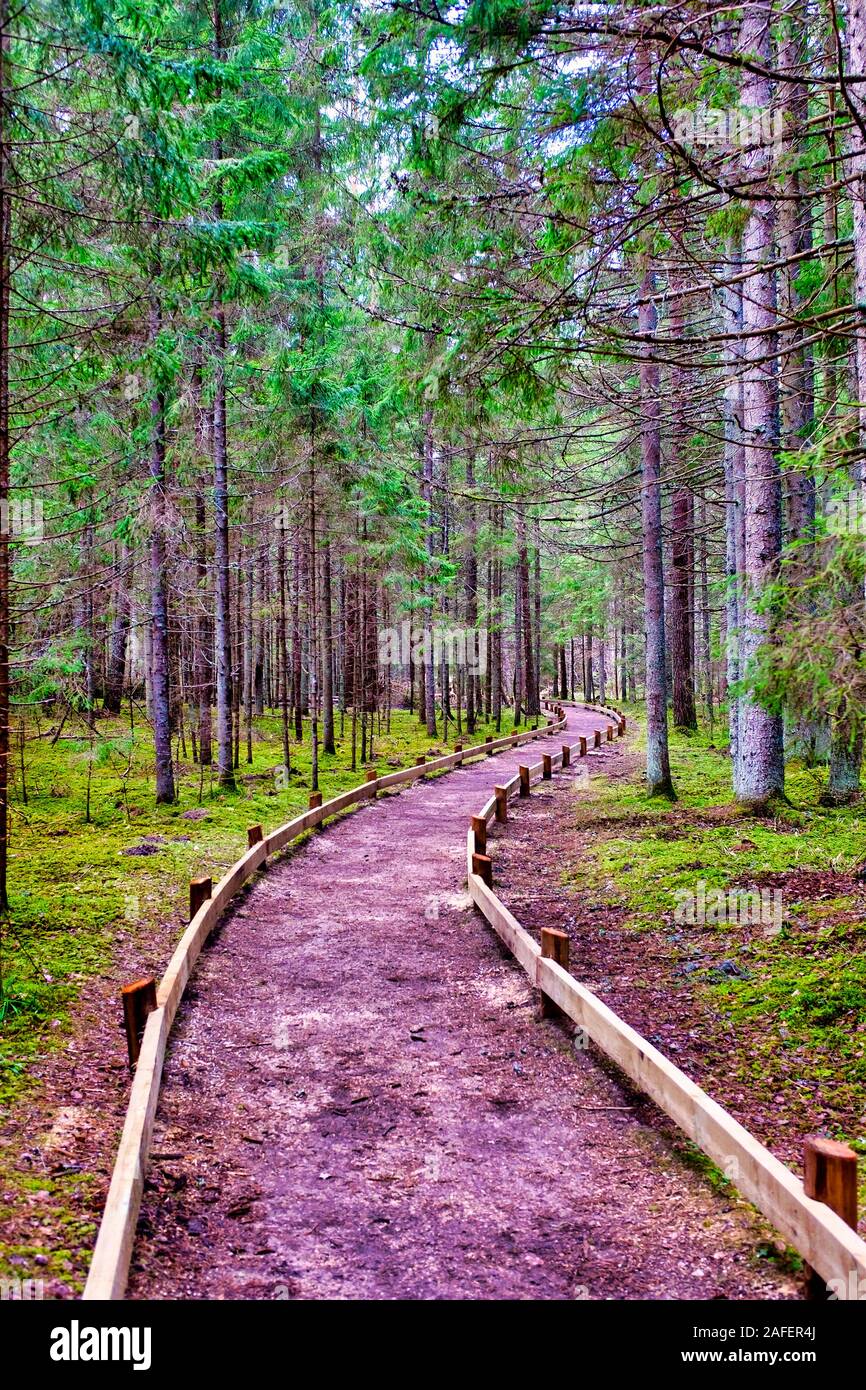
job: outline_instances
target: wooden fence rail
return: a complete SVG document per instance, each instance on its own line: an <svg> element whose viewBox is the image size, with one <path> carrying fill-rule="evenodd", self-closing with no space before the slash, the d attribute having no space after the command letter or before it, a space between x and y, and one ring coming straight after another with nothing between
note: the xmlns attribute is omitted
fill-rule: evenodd
<svg viewBox="0 0 866 1390"><path fill-rule="evenodd" d="M472 900L527 974L533 985L579 1027L642 1091L648 1095L711 1160L724 1169L743 1196L753 1203L841 1299L866 1298L866 1243L833 1208L807 1195L802 1181L704 1091L558 963L542 954L541 948L499 899L490 882L483 881L472 869L473 830L467 836L467 880ZM543 778L543 762L528 769L531 785ZM507 799L519 795L519 777L504 785ZM585 739L570 748L572 759L587 755ZM496 798L478 813L490 822ZM623 734L626 726L620 716L616 732ZM562 754L553 756L553 765L561 765Z"/></svg>
<svg viewBox="0 0 866 1390"><path fill-rule="evenodd" d="M84 1300L120 1299L124 1297L143 1188L168 1036L190 975L205 943L232 897L270 858L311 829L357 805L375 798L378 792L463 765L550 735L566 726L567 717L559 711L538 728L492 739L368 781L302 814L260 839L257 826L249 849L227 871L212 890L210 879L195 879L191 894L192 917L176 948L157 989L156 1008L148 1013L142 1034L128 1106L106 1202L83 1295ZM485 808L487 822L495 810L495 796Z"/></svg>

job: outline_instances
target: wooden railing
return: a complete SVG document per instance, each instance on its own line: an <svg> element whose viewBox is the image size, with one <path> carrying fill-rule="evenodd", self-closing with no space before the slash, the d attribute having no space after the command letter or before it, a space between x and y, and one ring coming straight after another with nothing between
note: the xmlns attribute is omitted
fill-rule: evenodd
<svg viewBox="0 0 866 1390"><path fill-rule="evenodd" d="M432 773L452 770L475 758L489 756L547 736L566 725L566 715L559 709L540 728L487 740L379 777L373 778L308 811L265 836L254 826L249 850L230 867L211 892L210 879L195 880L191 888L192 916L156 991L156 1007L146 1014L141 1037L134 1039L135 1071L126 1116L100 1227L83 1296L85 1300L120 1299L125 1294L168 1038L184 990L203 946L233 896L274 855L313 828L351 808L375 798L378 792L416 781Z"/></svg>
<svg viewBox="0 0 866 1390"><path fill-rule="evenodd" d="M693 1081L617 1015L536 942L495 893L486 827L494 819L507 820L507 801L523 793L563 762L563 753L520 771L492 796L471 820L467 838L467 881L472 900L543 996L576 1024L643 1092L647 1094L712 1161L721 1166L744 1197L751 1201L802 1256L839 1299L866 1298L866 1243L856 1232L856 1153L846 1146L822 1139L806 1140L806 1170L813 1196L793 1173ZM592 754L584 740L568 747L567 761ZM816 1182L815 1170L832 1168L837 1181ZM620 718L619 731L624 732L624 721L617 711L609 711ZM479 862L479 842L484 844L483 862Z"/></svg>

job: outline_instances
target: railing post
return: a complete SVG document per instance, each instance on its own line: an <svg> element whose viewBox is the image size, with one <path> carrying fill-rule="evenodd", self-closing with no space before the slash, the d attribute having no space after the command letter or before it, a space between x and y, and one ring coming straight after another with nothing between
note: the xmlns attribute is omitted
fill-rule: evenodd
<svg viewBox="0 0 866 1390"><path fill-rule="evenodd" d="M523 765L519 765L518 770L520 780L519 785L519 794L522 798L530 796L530 770L528 766Z"/></svg>
<svg viewBox="0 0 866 1390"><path fill-rule="evenodd" d="M506 788L499 786L494 788L496 800L496 805L495 818L498 823L506 823L508 818L507 807L507 793Z"/></svg>
<svg viewBox="0 0 866 1390"><path fill-rule="evenodd" d="M569 970L569 938L567 934L556 929L542 928L540 933L541 953L543 958L552 959L565 970ZM554 1017L559 1015L561 1011L551 998L541 991L541 1011L543 1017Z"/></svg>
<svg viewBox="0 0 866 1390"><path fill-rule="evenodd" d="M261 842L263 838L263 827L259 824L249 826L247 831L248 841L248 848L252 848L256 844Z"/></svg>
<svg viewBox="0 0 866 1390"><path fill-rule="evenodd" d="M607 725L607 741L610 742L613 740L614 734L614 725Z"/></svg>
<svg viewBox="0 0 866 1390"><path fill-rule="evenodd" d="M857 1153L846 1144L820 1137L809 1137L804 1141L803 1184L805 1195L827 1205L853 1229L857 1230ZM810 1265L804 1266L806 1297L812 1301L827 1298L826 1284Z"/></svg>
<svg viewBox="0 0 866 1390"><path fill-rule="evenodd" d="M472 858L472 873L479 876L488 887L492 888L493 884L492 877L492 861L489 856L477 853L473 853Z"/></svg>
<svg viewBox="0 0 866 1390"><path fill-rule="evenodd" d="M189 892L189 920L191 921L204 903L212 896L212 877L202 877L190 881Z"/></svg>
<svg viewBox="0 0 866 1390"><path fill-rule="evenodd" d="M378 778L378 773L377 769L367 769L365 776L366 783L375 783ZM376 789L374 786L372 793L372 796L375 800L377 793Z"/></svg>
<svg viewBox="0 0 866 1390"><path fill-rule="evenodd" d="M323 794L319 791L310 793L308 810L317 809L322 806Z"/></svg>
<svg viewBox="0 0 866 1390"><path fill-rule="evenodd" d="M583 757L587 756L587 736L579 736L579 756Z"/></svg>
<svg viewBox="0 0 866 1390"><path fill-rule="evenodd" d="M492 746L493 740L492 735L488 735L485 740L485 745L488 756L493 756L493 751Z"/></svg>
<svg viewBox="0 0 866 1390"><path fill-rule="evenodd" d="M487 845L487 824L483 817L474 815L471 818L471 827L473 832L474 842L474 848L476 855L482 856L486 855Z"/></svg>
<svg viewBox="0 0 866 1390"><path fill-rule="evenodd" d="M552 756L548 754L542 754L542 776L543 780L550 780L552 777Z"/></svg>
<svg viewBox="0 0 866 1390"><path fill-rule="evenodd" d="M139 1057L141 1036L149 1013L157 1008L156 984L154 978L145 978L122 987L121 993L130 1070L134 1067Z"/></svg>
<svg viewBox="0 0 866 1390"><path fill-rule="evenodd" d="M601 730L594 730L594 748L601 748Z"/></svg>
<svg viewBox="0 0 866 1390"><path fill-rule="evenodd" d="M570 766L571 749L569 744L562 744L562 767L563 769Z"/></svg>

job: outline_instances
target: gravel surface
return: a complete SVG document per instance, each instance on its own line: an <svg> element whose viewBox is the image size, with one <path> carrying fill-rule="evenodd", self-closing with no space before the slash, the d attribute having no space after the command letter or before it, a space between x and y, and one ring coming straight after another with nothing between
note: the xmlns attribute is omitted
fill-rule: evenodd
<svg viewBox="0 0 866 1390"><path fill-rule="evenodd" d="M536 996L464 892L467 819L518 766L560 746L559 736L387 796L314 836L241 895L198 964L170 1044L129 1291L131 1298L553 1298L582 1299L775 1298L796 1296L790 1281L754 1252L767 1232L747 1209L716 1193L677 1155L666 1124L592 1053L575 1046L571 1025L539 1019ZM599 717L578 709L568 715L571 739L596 727ZM621 756L615 745L604 749L599 763Z"/></svg>

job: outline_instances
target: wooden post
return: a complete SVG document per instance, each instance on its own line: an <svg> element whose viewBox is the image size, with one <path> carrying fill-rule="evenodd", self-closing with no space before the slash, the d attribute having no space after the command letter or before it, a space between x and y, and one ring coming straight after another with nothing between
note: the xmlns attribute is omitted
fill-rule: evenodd
<svg viewBox="0 0 866 1390"><path fill-rule="evenodd" d="M417 756L416 762L416 766L421 766L426 764L426 755L421 754Z"/></svg>
<svg viewBox="0 0 866 1390"><path fill-rule="evenodd" d="M552 959L567 971L569 967L569 938L567 934L556 929L542 928L540 933L541 953L544 958ZM541 1011L543 1017L557 1017L561 1012L553 1000L542 991L541 996Z"/></svg>
<svg viewBox="0 0 866 1390"><path fill-rule="evenodd" d="M148 1014L157 1008L156 984L153 977L138 980L121 988L122 1004L130 1070L134 1067L139 1057L141 1037Z"/></svg>
<svg viewBox="0 0 866 1390"><path fill-rule="evenodd" d="M252 848L256 844L261 842L263 838L263 830L260 824L249 826L247 831L248 839L248 848Z"/></svg>
<svg viewBox="0 0 866 1390"><path fill-rule="evenodd" d="M486 855L487 843L487 824L483 817L473 815L471 818L471 826L474 837L475 854L482 856Z"/></svg>
<svg viewBox="0 0 866 1390"><path fill-rule="evenodd" d="M462 742L456 742L454 750L456 754L462 754L464 746Z"/></svg>
<svg viewBox="0 0 866 1390"><path fill-rule="evenodd" d="M366 783L375 783L378 778L378 773L377 769L366 769L365 779ZM376 788L374 786L372 794L373 798L375 798L377 794Z"/></svg>
<svg viewBox="0 0 866 1390"><path fill-rule="evenodd" d="M587 736L579 736L579 756L583 757L587 756Z"/></svg>
<svg viewBox="0 0 866 1390"><path fill-rule="evenodd" d="M601 745L601 730L594 730L594 747L598 749Z"/></svg>
<svg viewBox="0 0 866 1390"><path fill-rule="evenodd" d="M212 877L202 877L190 881L189 896L189 916L190 922L204 903L212 896Z"/></svg>
<svg viewBox="0 0 866 1390"><path fill-rule="evenodd" d="M520 797L528 797L530 794L530 771L528 766L523 765L519 765L518 769L520 781L519 786L519 793Z"/></svg>
<svg viewBox="0 0 866 1390"><path fill-rule="evenodd" d="M316 809L322 806L322 793L319 791L315 791L310 794L309 801L309 809Z"/></svg>
<svg viewBox="0 0 866 1390"><path fill-rule="evenodd" d="M613 740L614 732L614 725L607 725L607 741L610 742Z"/></svg>
<svg viewBox="0 0 866 1390"><path fill-rule="evenodd" d="M508 818L507 807L507 792L504 787L498 786L494 788L496 800L495 818L498 823L506 823Z"/></svg>
<svg viewBox="0 0 866 1390"><path fill-rule="evenodd" d="M620 722L620 732L621 736L625 735L626 729L626 721L625 717L621 717Z"/></svg>
<svg viewBox="0 0 866 1390"><path fill-rule="evenodd" d="M492 746L493 740L492 735L488 735L485 740L485 745L488 756L493 756L493 751Z"/></svg>
<svg viewBox="0 0 866 1390"><path fill-rule="evenodd" d="M542 776L543 780L551 780L552 776L552 756L548 754L542 754Z"/></svg>
<svg viewBox="0 0 866 1390"><path fill-rule="evenodd" d="M857 1230L857 1153L843 1143L819 1137L808 1137L804 1143L804 1172L803 1183L805 1195L826 1204L853 1229ZM806 1297L811 1300L827 1298L826 1284L807 1263L804 1268L806 1284Z"/></svg>
<svg viewBox="0 0 866 1390"><path fill-rule="evenodd" d="M562 744L562 767L563 769L570 766L570 758L571 752L570 745L566 744Z"/></svg>
<svg viewBox="0 0 866 1390"><path fill-rule="evenodd" d="M480 876L484 882L488 887L492 888L493 884L492 879L492 861L490 857L483 854L473 853L472 858L472 870L473 874Z"/></svg>

